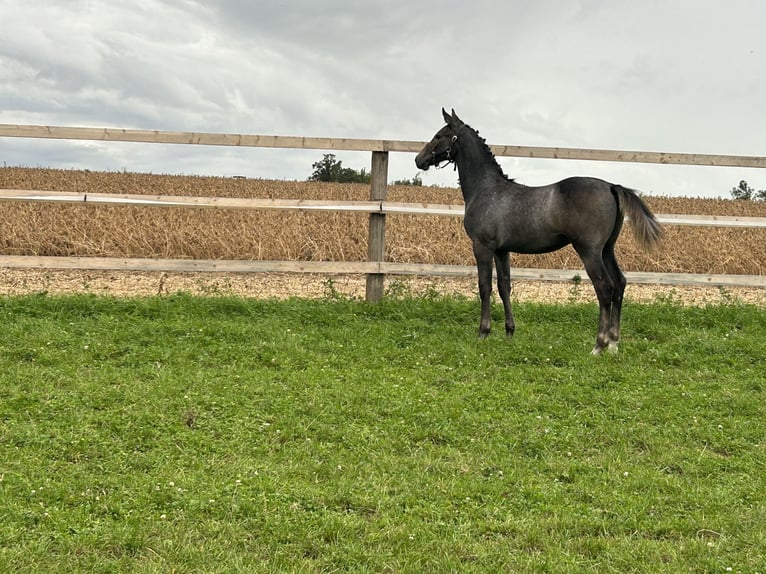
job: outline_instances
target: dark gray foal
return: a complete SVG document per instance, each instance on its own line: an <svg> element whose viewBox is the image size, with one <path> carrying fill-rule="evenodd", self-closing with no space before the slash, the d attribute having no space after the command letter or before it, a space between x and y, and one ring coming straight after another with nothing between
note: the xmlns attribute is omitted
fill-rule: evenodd
<svg viewBox="0 0 766 574"><path fill-rule="evenodd" d="M614 248L626 214L630 217L638 244L646 251L656 246L662 235L661 227L649 209L634 190L595 178L573 177L542 187L527 187L507 178L483 139L452 111L451 115L442 110L447 125L441 129L416 157L416 165L423 170L446 161L456 163L465 205L464 227L472 242L478 269L481 316L479 335L484 338L490 331L490 302L493 260L496 268L498 290L505 309L505 326L507 335L513 335L515 326L510 300L510 253L547 253L572 244L582 261L595 289L600 309L599 328L593 354L599 354L606 348L616 352L620 336L621 310L626 281L615 258Z"/></svg>

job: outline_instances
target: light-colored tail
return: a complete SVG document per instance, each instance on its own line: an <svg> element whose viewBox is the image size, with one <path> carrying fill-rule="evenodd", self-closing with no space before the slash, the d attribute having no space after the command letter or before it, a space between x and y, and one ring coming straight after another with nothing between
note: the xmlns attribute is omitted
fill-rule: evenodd
<svg viewBox="0 0 766 574"><path fill-rule="evenodd" d="M640 197L636 191L619 185L613 185L613 190L617 199L620 210L630 218L634 232L634 236L639 245L646 251L650 251L656 248L663 236L663 231L661 226L652 212Z"/></svg>

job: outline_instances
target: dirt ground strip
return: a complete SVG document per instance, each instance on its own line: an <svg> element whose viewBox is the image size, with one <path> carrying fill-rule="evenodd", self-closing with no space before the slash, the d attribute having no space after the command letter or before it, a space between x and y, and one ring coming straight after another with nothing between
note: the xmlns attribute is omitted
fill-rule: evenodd
<svg viewBox="0 0 766 574"><path fill-rule="evenodd" d="M60 271L1 268L0 273L0 295L15 295L42 292L54 294L89 293L124 297L160 295L184 292L196 295L232 295L259 298L320 298L340 295L363 299L365 291L365 276L294 274L245 274L177 273L111 271ZM637 302L651 302L659 300L670 300L689 305L704 305L739 301L766 307L766 290L757 288L721 287L695 287L628 284L626 299ZM517 281L513 283L513 298L519 301L552 302L587 302L596 300L590 283L576 284L569 282ZM474 278L457 278L389 277L386 282L386 292L393 296L434 294L476 296L477 289Z"/></svg>

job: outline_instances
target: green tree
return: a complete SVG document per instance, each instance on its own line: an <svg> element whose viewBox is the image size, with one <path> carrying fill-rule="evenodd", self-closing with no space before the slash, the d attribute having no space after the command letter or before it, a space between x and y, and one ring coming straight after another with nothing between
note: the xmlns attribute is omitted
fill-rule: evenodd
<svg viewBox="0 0 766 574"><path fill-rule="evenodd" d="M750 186L745 180L741 180L738 186L731 189L730 194L734 200L766 200L766 190L759 190L757 191Z"/></svg>
<svg viewBox="0 0 766 574"><path fill-rule="evenodd" d="M311 165L314 170L312 174L308 179L311 181L323 181L328 182L337 181L342 167L342 162L336 160L334 154L324 154L323 159Z"/></svg>
<svg viewBox="0 0 766 574"><path fill-rule="evenodd" d="M341 161L337 160L335 154L328 153L323 155L323 159L312 164L313 172L308 181L338 182L341 183L370 183L371 179L371 175L363 168L358 171L351 168L344 168Z"/></svg>

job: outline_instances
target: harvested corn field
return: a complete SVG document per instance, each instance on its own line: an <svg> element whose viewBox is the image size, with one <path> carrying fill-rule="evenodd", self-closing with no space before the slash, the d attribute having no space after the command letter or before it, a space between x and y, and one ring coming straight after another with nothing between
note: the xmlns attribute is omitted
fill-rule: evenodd
<svg viewBox="0 0 766 574"><path fill-rule="evenodd" d="M27 255L331 261L365 261L367 250L367 215L354 213L310 213L89 205L65 205L1 202L0 253L7 255ZM93 193L339 200L368 200L369 188L365 185L206 177L4 167L0 169L0 188ZM766 229L665 226L666 237L660 249L650 254L642 253L634 243L628 224L618 243L618 258L625 271L739 274L763 274L766 263ZM399 262L473 265L473 255L460 218L430 216L388 215L386 239L386 260ZM644 198L655 213L757 216L766 217L766 202L649 197ZM388 199L403 202L459 204L462 200L458 189L446 188L390 186ZM580 269L581 263L572 249L568 248L553 253L533 256L513 256L514 267Z"/></svg>

